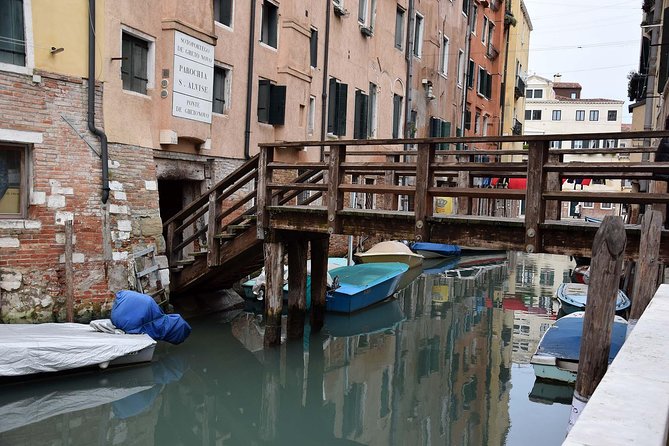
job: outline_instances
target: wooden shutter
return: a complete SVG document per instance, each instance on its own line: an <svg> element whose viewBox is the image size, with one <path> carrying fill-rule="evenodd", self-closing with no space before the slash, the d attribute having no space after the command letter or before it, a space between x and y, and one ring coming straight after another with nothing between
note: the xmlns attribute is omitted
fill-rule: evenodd
<svg viewBox="0 0 669 446"><path fill-rule="evenodd" d="M435 117L431 117L430 120L429 133L430 137L439 137L440 135L441 130L440 119L439 119Z"/></svg>
<svg viewBox="0 0 669 446"><path fill-rule="evenodd" d="M395 94L393 97L393 117L392 134L392 138L399 138L399 132L401 112L401 96Z"/></svg>
<svg viewBox="0 0 669 446"><path fill-rule="evenodd" d="M224 112L225 104L225 70L216 66L214 69L213 96L212 112L221 114Z"/></svg>
<svg viewBox="0 0 669 446"><path fill-rule="evenodd" d="M337 96L336 105L337 108L336 113L336 130L335 134L341 136L346 134L347 103L347 84L337 82L336 88L337 92Z"/></svg>
<svg viewBox="0 0 669 446"><path fill-rule="evenodd" d="M469 130L471 127L471 111L467 110L465 112L465 129Z"/></svg>
<svg viewBox="0 0 669 446"><path fill-rule="evenodd" d="M131 74L132 64L132 42L129 35L123 33L122 40L122 54L121 69L123 89L128 90L132 90L132 78Z"/></svg>
<svg viewBox="0 0 669 446"><path fill-rule="evenodd" d="M488 72L486 72L487 81L486 82L486 96L489 100L492 96L492 85L493 79L492 75Z"/></svg>
<svg viewBox="0 0 669 446"><path fill-rule="evenodd" d="M265 79L259 79L258 96L258 121L260 122L269 123L269 112L270 90L270 81Z"/></svg>
<svg viewBox="0 0 669 446"><path fill-rule="evenodd" d="M318 31L312 28L310 39L310 67L317 67L318 42Z"/></svg>
<svg viewBox="0 0 669 446"><path fill-rule="evenodd" d="M331 134L335 134L336 112L337 108L336 104L337 100L337 80L334 78L329 79L328 115L327 128L327 132Z"/></svg>
<svg viewBox="0 0 669 446"><path fill-rule="evenodd" d="M395 36L395 48L401 49L403 45L403 33L404 15L404 11L398 8L396 13Z"/></svg>
<svg viewBox="0 0 669 446"><path fill-rule="evenodd" d="M368 131L368 96L358 89L355 94L354 126L354 139L366 139Z"/></svg>
<svg viewBox="0 0 669 446"><path fill-rule="evenodd" d="M284 125L285 117L286 90L286 86L274 85L270 85L269 104L269 123L273 125Z"/></svg>
<svg viewBox="0 0 669 446"><path fill-rule="evenodd" d="M441 131L440 136L443 137L449 137L450 135L451 127L451 123L446 121L441 121ZM439 148L442 150L448 150L449 148L449 144L447 143L442 143Z"/></svg>

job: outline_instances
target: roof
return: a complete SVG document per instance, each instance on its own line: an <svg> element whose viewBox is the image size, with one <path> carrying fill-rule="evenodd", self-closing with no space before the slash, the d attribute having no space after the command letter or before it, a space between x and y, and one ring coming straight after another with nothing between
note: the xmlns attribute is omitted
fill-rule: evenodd
<svg viewBox="0 0 669 446"><path fill-rule="evenodd" d="M579 83L567 82L555 82L553 86L554 89L582 89L582 87Z"/></svg>
<svg viewBox="0 0 669 446"><path fill-rule="evenodd" d="M621 100L601 98L587 98L573 99L568 97L560 96L555 95L556 100L560 102L581 103L601 103L618 104L622 104L625 102Z"/></svg>

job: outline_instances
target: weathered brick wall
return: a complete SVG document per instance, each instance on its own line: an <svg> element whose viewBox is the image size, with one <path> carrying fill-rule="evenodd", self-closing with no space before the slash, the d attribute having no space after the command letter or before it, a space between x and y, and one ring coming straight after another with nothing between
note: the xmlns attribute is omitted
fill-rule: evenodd
<svg viewBox="0 0 669 446"><path fill-rule="evenodd" d="M154 163L148 149L110 145L111 185L113 189L107 209L101 203L101 160L76 133L81 134L99 152L99 142L87 131L87 84L80 79L41 73L41 81L36 83L29 76L7 73L0 73L0 129L40 132L44 140L30 149L29 168L31 173L30 202L26 219L0 219L0 320L6 322L63 320L65 307L64 234L64 221L73 220L74 243L75 310L78 321L101 316L109 309L115 291L121 286L127 287L127 252L137 244L157 243L162 246ZM105 213L110 212L113 257L106 259L103 240ZM102 86L96 91L97 126L101 127L102 117L101 99ZM75 132L63 118L67 120L76 128Z"/></svg>

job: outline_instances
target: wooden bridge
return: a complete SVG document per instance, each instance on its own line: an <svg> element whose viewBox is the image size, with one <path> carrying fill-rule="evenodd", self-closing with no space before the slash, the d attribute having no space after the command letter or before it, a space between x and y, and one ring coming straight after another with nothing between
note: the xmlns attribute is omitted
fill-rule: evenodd
<svg viewBox="0 0 669 446"><path fill-rule="evenodd" d="M666 191L669 163L648 161L630 162L627 156L655 152L659 138L669 136L669 132L642 132L498 137L289 142L260 145L261 152L165 223L167 251L171 268L173 293L181 294L195 288L225 288L265 264L267 275L267 320L266 343L273 344L279 341L284 248L288 249L289 283L289 336L301 336L305 314L304 303L307 252L311 244L313 289L325 289L328 248L330 235L371 235L389 239L419 240L481 248L589 256L597 225L578 219L562 219L562 202L617 203L627 205L627 257L637 257L641 232L635 216L647 205L665 212L669 197ZM563 190L563 182L584 180L637 180L660 184L662 192ZM635 143L624 148L550 149L551 141L629 140ZM525 189L478 187L489 178L526 178ZM316 292L312 305L312 322L317 330L323 322L324 294ZM607 155L618 154L606 162L575 161L573 155ZM435 213L437 200L451 199L455 206L452 214ZM662 230L660 258L669 260L669 231ZM509 209L523 209L524 216L509 215ZM468 150L472 144L485 145L487 150ZM523 143L524 149L504 149L514 143ZM361 193L365 198L365 210L357 207ZM398 203L407 203L401 211Z"/></svg>

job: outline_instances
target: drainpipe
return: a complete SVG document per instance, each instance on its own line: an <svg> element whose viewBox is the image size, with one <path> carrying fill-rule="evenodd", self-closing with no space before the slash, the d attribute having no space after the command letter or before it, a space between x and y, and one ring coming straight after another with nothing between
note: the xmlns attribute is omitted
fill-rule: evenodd
<svg viewBox="0 0 669 446"><path fill-rule="evenodd" d="M468 80L471 73L469 73L469 62L471 50L471 43L472 27L477 24L472 24L473 0L470 0L468 11L467 22L467 34L465 44L465 58L464 62L465 66L463 83L462 104L461 127L461 136L465 137L466 106L468 91Z"/></svg>
<svg viewBox="0 0 669 446"><path fill-rule="evenodd" d="M509 48L510 34L511 28L511 24L505 31L506 36L505 49L505 54L504 67L502 75L503 76L504 92L504 103L502 103L500 124L499 133L500 136L503 136L504 132L505 118L506 102L511 99L506 95L506 91L508 91L508 76ZM513 78L513 86L514 88L510 91L514 92L514 103L515 101L515 77L519 74L515 72L515 68L514 71L515 75Z"/></svg>
<svg viewBox="0 0 669 446"><path fill-rule="evenodd" d="M330 33L331 11L331 0L326 0L326 17L325 30L324 53L323 71L321 117L321 133L320 137L321 141L325 141L327 120L326 119L328 92L328 79L329 49ZM321 147L320 152L320 161L324 161L324 147Z"/></svg>
<svg viewBox="0 0 669 446"><path fill-rule="evenodd" d="M405 112L405 131L403 137L405 138L409 137L408 132L410 125L412 97L413 71L413 52L415 32L415 5L414 0L409 0L408 5L408 14L409 16L406 55L407 67L406 73ZM405 146L405 150L407 150L408 146Z"/></svg>
<svg viewBox="0 0 669 446"><path fill-rule="evenodd" d="M101 146L102 182L102 191L101 200L103 204L107 203L109 196L108 157L107 137L103 130L95 127L95 65L96 67L95 54L96 39L95 32L95 24L96 14L95 12L96 0L89 0L89 37L88 60L88 108L87 112L88 126L89 131L99 138Z"/></svg>
<svg viewBox="0 0 669 446"><path fill-rule="evenodd" d="M255 39L255 25L257 0L252 0L251 3L250 26L249 37L249 49L247 71L247 84L246 107L245 128L244 151L244 159L250 159L250 141L251 111L253 88L253 71L254 61Z"/></svg>

